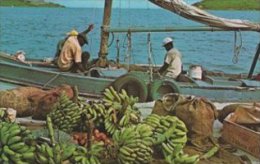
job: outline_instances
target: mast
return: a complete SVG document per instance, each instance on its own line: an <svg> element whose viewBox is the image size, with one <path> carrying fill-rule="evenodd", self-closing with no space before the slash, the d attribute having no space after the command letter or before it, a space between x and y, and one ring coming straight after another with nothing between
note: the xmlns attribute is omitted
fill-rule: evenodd
<svg viewBox="0 0 260 164"><path fill-rule="evenodd" d="M99 55L99 60L101 60L101 63L106 63L106 57L108 53L108 44L109 36L109 32L105 31L104 29L108 28L110 25L111 16L112 10L112 1L114 0L105 0L104 11L103 18L103 22L101 28L101 39ZM105 65L100 65L103 66Z"/></svg>

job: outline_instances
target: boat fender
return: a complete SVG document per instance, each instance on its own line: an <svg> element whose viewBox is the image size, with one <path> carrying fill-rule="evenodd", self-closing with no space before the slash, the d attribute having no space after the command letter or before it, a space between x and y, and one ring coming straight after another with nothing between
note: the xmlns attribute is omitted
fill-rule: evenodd
<svg viewBox="0 0 260 164"><path fill-rule="evenodd" d="M145 102L147 100L148 94L148 89L146 84L145 81L133 75L131 75L127 74L129 75L124 75L118 78L112 85L115 89L115 90L119 92L120 91L123 89L125 89L128 94L139 98L139 102Z"/></svg>
<svg viewBox="0 0 260 164"><path fill-rule="evenodd" d="M149 93L149 98L152 100L156 100L162 98L165 94L172 93L180 93L180 89L174 80L168 79L157 79L159 80L155 80L151 83Z"/></svg>

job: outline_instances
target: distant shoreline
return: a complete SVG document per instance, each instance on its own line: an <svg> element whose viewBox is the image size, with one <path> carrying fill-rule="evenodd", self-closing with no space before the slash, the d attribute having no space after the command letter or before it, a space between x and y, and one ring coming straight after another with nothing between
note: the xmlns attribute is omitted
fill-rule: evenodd
<svg viewBox="0 0 260 164"><path fill-rule="evenodd" d="M194 3L193 5L197 7L202 9L213 10L260 10L260 0L228 0L224 1L218 0L203 0L200 2Z"/></svg>
<svg viewBox="0 0 260 164"><path fill-rule="evenodd" d="M57 4L49 2L45 2L42 0L0 0L0 6L3 7L52 7L59 8L63 8L66 7L58 4Z"/></svg>

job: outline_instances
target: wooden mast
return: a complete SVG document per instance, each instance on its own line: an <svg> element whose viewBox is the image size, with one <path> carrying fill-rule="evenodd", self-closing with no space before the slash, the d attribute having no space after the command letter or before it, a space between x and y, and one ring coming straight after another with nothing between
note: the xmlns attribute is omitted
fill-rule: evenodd
<svg viewBox="0 0 260 164"><path fill-rule="evenodd" d="M103 18L103 22L101 28L101 39L99 55L99 66L104 67L107 65L106 58L106 57L108 53L108 48L109 32L108 33L105 29L109 27L110 25L111 16L112 10L112 1L114 0L105 0L104 11Z"/></svg>

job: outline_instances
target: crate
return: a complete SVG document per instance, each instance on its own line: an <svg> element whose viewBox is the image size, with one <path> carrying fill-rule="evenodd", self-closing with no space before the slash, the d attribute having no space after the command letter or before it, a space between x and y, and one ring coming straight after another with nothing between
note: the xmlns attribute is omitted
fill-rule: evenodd
<svg viewBox="0 0 260 164"><path fill-rule="evenodd" d="M223 127L222 136L225 141L231 144L236 147L241 149L247 152L252 155L258 159L260 159L260 133L247 128L238 124L225 120L223 124Z"/></svg>

